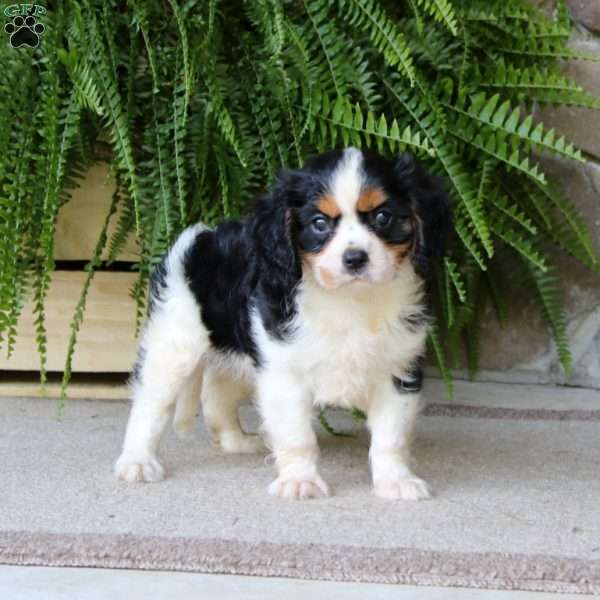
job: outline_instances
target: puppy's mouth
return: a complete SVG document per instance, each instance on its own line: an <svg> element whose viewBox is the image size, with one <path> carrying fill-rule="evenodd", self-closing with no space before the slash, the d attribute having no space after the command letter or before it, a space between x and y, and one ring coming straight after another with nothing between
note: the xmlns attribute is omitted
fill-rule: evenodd
<svg viewBox="0 0 600 600"><path fill-rule="evenodd" d="M364 288L378 283L369 270L353 273L344 272L340 273L333 273L327 269L319 267L317 280L322 287L332 290L344 287L359 288Z"/></svg>

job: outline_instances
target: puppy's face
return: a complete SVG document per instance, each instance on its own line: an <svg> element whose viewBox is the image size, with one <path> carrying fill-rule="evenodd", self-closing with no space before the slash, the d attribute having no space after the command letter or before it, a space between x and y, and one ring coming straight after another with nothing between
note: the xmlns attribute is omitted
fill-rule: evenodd
<svg viewBox="0 0 600 600"><path fill-rule="evenodd" d="M428 192L419 188L424 179L432 181L423 171L418 171L419 181L414 178L418 168L412 158L404 157L394 163L374 154L365 154L354 148L317 157L301 171L305 176L296 181L296 204L292 210L293 239L304 270L309 269L318 284L328 290L347 285L381 284L391 281L405 262L417 259L423 244L424 224L418 208L426 199L417 197Z"/></svg>

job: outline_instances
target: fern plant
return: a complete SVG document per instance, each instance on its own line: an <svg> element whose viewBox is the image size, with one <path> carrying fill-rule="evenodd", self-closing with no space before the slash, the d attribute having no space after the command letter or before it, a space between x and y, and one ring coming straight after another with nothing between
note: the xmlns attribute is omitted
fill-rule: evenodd
<svg viewBox="0 0 600 600"><path fill-rule="evenodd" d="M38 48L1 46L3 73L0 85L0 342L9 355L14 347L17 322L27 296L33 296L42 380L45 372L46 335L44 303L52 272L54 228L58 212L91 163L108 160L117 183L111 207L87 270L88 276L73 321L64 380L66 385L90 282L107 246L109 263L117 258L130 232L135 232L140 246L139 279L131 291L142 317L146 286L153 267L183 227L200 219L208 224L246 213L251 202L281 168L300 166L308 155L342 145L372 147L391 156L408 149L446 180L455 212L455 236L448 255L433 280L437 322L430 336L430 348L444 378L451 385L448 356L458 356L463 340L470 369L476 371L478 323L488 300L504 321L507 303L496 264L510 255L522 265L523 279L539 300L539 307L550 324L563 366L568 372L571 362L558 280L553 272L551 248L555 246L599 273L600 265L585 224L567 197L549 180L535 158L544 152L583 162L582 152L532 116L533 106L551 103L600 108L600 102L558 71L559 58L588 59L566 46L572 28L565 7L560 3L553 21L523 0L205 0L57 0L41 18L46 28ZM119 218L111 238L106 233L112 218Z"/></svg>

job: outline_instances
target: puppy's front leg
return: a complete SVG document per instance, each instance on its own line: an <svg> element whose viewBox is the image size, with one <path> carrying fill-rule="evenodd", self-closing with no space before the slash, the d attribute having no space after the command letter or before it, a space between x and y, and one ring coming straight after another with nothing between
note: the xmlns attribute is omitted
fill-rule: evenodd
<svg viewBox="0 0 600 600"><path fill-rule="evenodd" d="M381 498L394 499L418 500L431 496L428 487L424 481L413 474L410 468L410 444L412 433L419 408L419 392L403 389L400 380L389 377L378 386L373 397L368 412L368 423L371 433L370 460L375 494Z"/></svg>
<svg viewBox="0 0 600 600"><path fill-rule="evenodd" d="M312 407L310 395L303 387L301 381L290 373L281 372L279 369L262 372L258 380L258 402L268 443L274 454L279 477L269 486L269 494L283 498L303 499L329 495L329 488L318 474L317 465L319 451L316 436L312 428Z"/></svg>

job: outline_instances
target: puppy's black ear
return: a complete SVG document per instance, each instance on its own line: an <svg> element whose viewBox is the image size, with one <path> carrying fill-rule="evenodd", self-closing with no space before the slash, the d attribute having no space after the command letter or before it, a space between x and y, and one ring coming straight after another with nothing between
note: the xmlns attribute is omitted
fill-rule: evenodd
<svg viewBox="0 0 600 600"><path fill-rule="evenodd" d="M413 249L412 258L415 269L421 276L426 277L432 272L434 264L444 256L452 222L449 198L446 193L441 179L431 175L425 170L411 154L407 153L400 156L395 162L395 173L402 189L407 191L413 206L415 222L415 240Z"/></svg>
<svg viewBox="0 0 600 600"><path fill-rule="evenodd" d="M293 235L294 206L298 203L296 197L299 192L297 181L300 172L294 171L285 171L279 177L268 193L259 199L256 212L255 231L257 247L265 264L269 266L270 274L273 282L277 281L280 286L288 288L295 286L301 274L301 267Z"/></svg>

